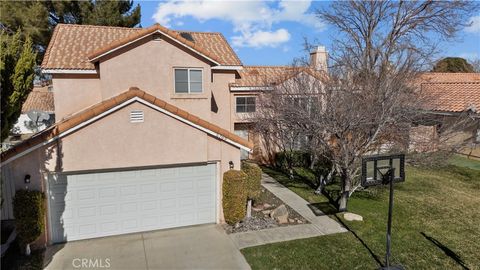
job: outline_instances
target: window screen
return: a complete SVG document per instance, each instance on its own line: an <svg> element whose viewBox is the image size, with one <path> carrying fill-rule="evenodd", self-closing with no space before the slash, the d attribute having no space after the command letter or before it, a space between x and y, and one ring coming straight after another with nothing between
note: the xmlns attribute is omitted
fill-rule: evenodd
<svg viewBox="0 0 480 270"><path fill-rule="evenodd" d="M239 113L246 113L255 112L255 108L256 98L254 97L236 97L236 112Z"/></svg>
<svg viewBox="0 0 480 270"><path fill-rule="evenodd" d="M175 69L175 93L202 93L203 91L202 74L202 70L196 69Z"/></svg>

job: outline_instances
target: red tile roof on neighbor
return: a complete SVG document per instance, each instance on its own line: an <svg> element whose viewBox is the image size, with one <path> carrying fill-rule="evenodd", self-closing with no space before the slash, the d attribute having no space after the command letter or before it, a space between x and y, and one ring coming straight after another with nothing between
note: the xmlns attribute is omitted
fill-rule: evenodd
<svg viewBox="0 0 480 270"><path fill-rule="evenodd" d="M244 66L242 70L239 71L240 78L236 78L235 83L230 84L230 86L235 87L255 87L272 85L277 84L284 81L301 72L305 72L320 79L327 78L324 72L315 70L315 69L308 67L277 66Z"/></svg>
<svg viewBox="0 0 480 270"><path fill-rule="evenodd" d="M143 36L157 31L161 31L182 44L218 62L222 65L242 65L242 63L221 33L199 32L177 31L171 30L157 24L145 29L139 28L132 28L101 26L65 24L58 24L55 29L41 65L43 69L71 69L94 70L95 66L89 59ZM183 37L181 33L187 33L192 37L193 42Z"/></svg>
<svg viewBox="0 0 480 270"><path fill-rule="evenodd" d="M422 94L429 98L430 104L426 105L429 110L447 112L462 112L467 110L471 110L477 113L480 113L480 73L425 73L420 76L421 80L421 88Z"/></svg>
<svg viewBox="0 0 480 270"><path fill-rule="evenodd" d="M101 102L60 121L54 125L2 153L1 154L1 160L4 161L27 150L53 138L68 130L101 114L135 97L138 97L167 111L205 129L209 130L223 137L248 148L253 150L253 143L246 140L236 135L229 131L209 122L187 112L139 89L132 86L129 90L116 96Z"/></svg>
<svg viewBox="0 0 480 270"><path fill-rule="evenodd" d="M22 107L21 113L26 113L32 110L42 111L52 113L54 112L54 101L53 92L48 89L49 85L44 87L34 87L28 96Z"/></svg>

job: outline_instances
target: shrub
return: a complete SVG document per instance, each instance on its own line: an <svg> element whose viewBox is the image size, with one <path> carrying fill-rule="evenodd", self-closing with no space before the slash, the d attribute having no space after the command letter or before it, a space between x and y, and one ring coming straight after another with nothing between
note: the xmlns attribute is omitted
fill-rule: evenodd
<svg viewBox="0 0 480 270"><path fill-rule="evenodd" d="M44 232L45 224L45 197L42 192L34 190L17 190L13 202L13 208L15 219L15 225L17 234L22 244L28 244L33 242Z"/></svg>
<svg viewBox="0 0 480 270"><path fill-rule="evenodd" d="M292 150L294 151L287 151L277 152L275 155L275 166L280 169L285 170L289 169L288 165L290 160L290 162L292 167L309 167L311 163L311 158L309 153L304 151Z"/></svg>
<svg viewBox="0 0 480 270"><path fill-rule="evenodd" d="M261 186L261 181L262 171L258 165L254 163L247 162L243 162L241 170L247 175L246 183L247 197L249 199L256 200L260 196Z"/></svg>
<svg viewBox="0 0 480 270"><path fill-rule="evenodd" d="M247 192L245 186L247 179L247 175L243 171L235 170L230 170L225 172L223 178L223 208L225 220L228 224L234 224L242 220L245 216L246 212L246 208Z"/></svg>

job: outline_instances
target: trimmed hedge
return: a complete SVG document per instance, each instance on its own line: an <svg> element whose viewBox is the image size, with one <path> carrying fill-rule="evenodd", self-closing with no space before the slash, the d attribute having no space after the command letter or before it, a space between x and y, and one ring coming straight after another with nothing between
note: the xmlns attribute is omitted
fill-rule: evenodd
<svg viewBox="0 0 480 270"><path fill-rule="evenodd" d="M45 226L45 196L42 192L34 190L17 190L13 202L13 209L15 220L15 225L17 234L21 242L26 245L35 241L44 232Z"/></svg>
<svg viewBox="0 0 480 270"><path fill-rule="evenodd" d="M247 177L246 186L247 194L247 198L249 199L256 200L260 196L261 190L261 180L262 170L257 164L249 162L243 162L241 168L242 171L246 173Z"/></svg>
<svg viewBox="0 0 480 270"><path fill-rule="evenodd" d="M245 216L246 212L246 208L247 192L245 186L247 179L247 175L243 171L235 170L230 170L225 172L223 176L223 200L222 202L225 221L229 224L234 224L242 220Z"/></svg>
<svg viewBox="0 0 480 270"><path fill-rule="evenodd" d="M292 151L287 151L277 152L275 155L275 167L276 167L282 170L288 170L289 158L292 165L292 167L302 167L307 168L310 166L311 162L311 157L309 153L304 151L299 151L296 150Z"/></svg>

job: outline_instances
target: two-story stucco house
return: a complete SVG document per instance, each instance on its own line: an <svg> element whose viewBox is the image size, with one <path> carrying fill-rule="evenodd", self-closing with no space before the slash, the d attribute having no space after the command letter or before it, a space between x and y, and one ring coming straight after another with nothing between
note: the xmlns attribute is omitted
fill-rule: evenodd
<svg viewBox="0 0 480 270"><path fill-rule="evenodd" d="M245 67L222 35L218 33L184 32L174 31L158 25L143 29L78 25L57 25L42 64L43 73L51 74L54 91L55 125L39 133L23 143L2 154L2 174L13 191L24 188L43 190L48 196L47 230L40 243L53 243L159 229L207 223L219 223L223 222L222 203L222 174L229 169L239 169L241 157L253 152L254 145L248 133L248 125L242 115L255 111L255 92L264 88L265 81L285 69L285 67ZM2 219L12 219L11 206L11 194L6 194ZM327 54L322 50L318 56ZM316 60L317 53L311 55Z"/></svg>

